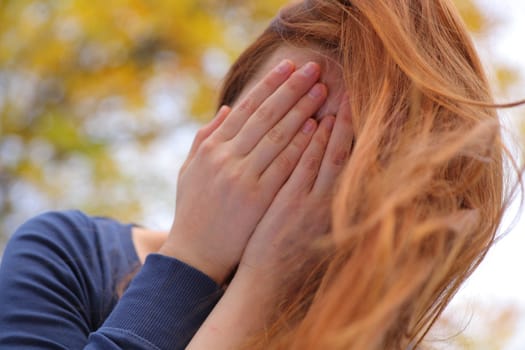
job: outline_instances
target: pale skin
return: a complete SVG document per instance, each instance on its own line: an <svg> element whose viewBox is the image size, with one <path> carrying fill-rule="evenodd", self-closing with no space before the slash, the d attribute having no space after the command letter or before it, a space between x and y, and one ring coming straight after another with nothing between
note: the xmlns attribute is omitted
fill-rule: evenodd
<svg viewBox="0 0 525 350"><path fill-rule="evenodd" d="M345 97L339 68L314 50L283 46L274 53L251 82L245 88L234 106L222 108L214 120L200 130L180 174L177 198L177 210L173 226L169 233L135 229L132 236L139 256L143 261L148 253L156 252L179 259L200 270L221 284L237 265L237 271L222 298L189 344L188 349L235 349L251 334L265 326L267 305L271 305L273 293L280 284L279 276L271 271L278 271L284 255L290 253L291 242L303 240L310 241L327 231L329 222L329 207L319 208L318 203L331 195L332 187L348 156L353 136L349 107Z"/></svg>

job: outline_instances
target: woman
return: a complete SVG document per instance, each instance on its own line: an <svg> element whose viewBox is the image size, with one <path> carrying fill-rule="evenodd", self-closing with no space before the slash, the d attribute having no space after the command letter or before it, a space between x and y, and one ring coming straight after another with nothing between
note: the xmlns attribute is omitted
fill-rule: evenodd
<svg viewBox="0 0 525 350"><path fill-rule="evenodd" d="M21 227L7 248L0 272L0 302L11 307L0 317L0 344L28 348L127 348L162 349L177 348L204 349L241 348L260 349L406 349L418 345L455 292L489 250L506 204L503 191L503 147L493 102L479 59L459 17L448 0L311 0L287 7L232 67L220 97L222 108L215 119L200 131L180 175L174 224L168 236L134 229L132 244L120 224L71 213L38 218ZM105 288L114 289L141 259L146 261L116 305ZM60 232L77 232L72 238L66 234L55 236Z"/></svg>
<svg viewBox="0 0 525 350"><path fill-rule="evenodd" d="M329 155L336 146L349 148L349 123L339 124L331 135L335 120L329 116L319 123L310 117L322 106L327 97L325 84L318 83L320 72L319 65L312 62L296 71L292 61L284 60L257 84L235 108L221 108L214 120L200 130L180 175L176 217L170 234L156 233L102 218L91 218L79 212L46 213L23 224L7 245L0 270L0 303L3 309L0 315L0 348L49 349L183 349L221 296L221 287L238 262L248 239L260 218L270 216L269 207L279 213L292 211L273 200L277 193L295 193L295 189L305 187L310 179L323 179L318 191L325 191L335 179L337 169L331 164L313 164L311 160L322 160L325 153ZM117 290L141 263L140 271L117 303ZM316 177L320 166L326 174Z"/></svg>
<svg viewBox="0 0 525 350"><path fill-rule="evenodd" d="M189 349L223 348L278 349L403 349L432 346L422 340L460 286L481 261L492 244L509 197L504 194L503 155L511 158L502 142L494 102L479 58L452 1L444 0L306 0L283 9L270 26L234 64L223 89L221 104L233 104L246 91L244 87L264 73L274 62L286 57L297 61L323 58L328 73L339 83L329 96L346 90L349 107L354 138L351 156L336 185L333 198L330 228L319 227L318 213L327 206L307 201L293 217L283 219L280 226L262 218L249 242L238 270L229 287L190 344ZM266 258L275 249L294 251L271 265ZM270 239L264 231L268 225L276 233ZM341 149L337 158L344 162L346 150Z"/></svg>

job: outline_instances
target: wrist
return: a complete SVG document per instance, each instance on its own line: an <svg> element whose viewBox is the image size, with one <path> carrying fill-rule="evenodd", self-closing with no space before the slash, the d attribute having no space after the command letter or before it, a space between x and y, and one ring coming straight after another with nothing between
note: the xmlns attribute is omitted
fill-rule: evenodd
<svg viewBox="0 0 525 350"><path fill-rule="evenodd" d="M279 286L277 282L276 276L278 272L269 272L260 273L260 271L256 271L239 267L227 289L225 294L228 298L232 298L234 302L240 306L244 305L243 309L250 313L250 318L258 324L257 328L264 325L270 316L269 311L274 309L278 296Z"/></svg>
<svg viewBox="0 0 525 350"><path fill-rule="evenodd" d="M159 254L176 259L198 270L206 275L216 283L222 285L229 272L219 264L215 264L201 256L205 254L199 254L198 250L193 247L182 242L174 242L168 239L161 247L158 252Z"/></svg>
<svg viewBox="0 0 525 350"><path fill-rule="evenodd" d="M256 267L244 264L241 262L232 280L232 283L238 283L244 285L257 285L258 287L254 294L259 294L259 292L266 295L271 294L279 288L279 269Z"/></svg>

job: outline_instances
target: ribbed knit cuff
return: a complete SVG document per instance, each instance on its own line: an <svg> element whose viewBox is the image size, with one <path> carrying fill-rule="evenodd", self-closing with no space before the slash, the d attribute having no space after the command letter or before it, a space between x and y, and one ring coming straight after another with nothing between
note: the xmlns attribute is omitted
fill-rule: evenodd
<svg viewBox="0 0 525 350"><path fill-rule="evenodd" d="M105 322L102 328L106 327L122 329L131 332L162 349L184 349L206 318L222 295L222 290L213 280L198 270L178 260L157 254L153 254L148 256L144 265Z"/></svg>

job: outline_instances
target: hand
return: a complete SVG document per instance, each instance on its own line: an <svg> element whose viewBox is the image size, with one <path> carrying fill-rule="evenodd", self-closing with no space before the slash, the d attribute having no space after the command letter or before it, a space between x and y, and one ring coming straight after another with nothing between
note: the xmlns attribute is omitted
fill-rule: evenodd
<svg viewBox="0 0 525 350"><path fill-rule="evenodd" d="M335 119L331 116L324 118L312 140L290 177L281 189L260 222L248 243L235 278L246 274L256 276L250 280L264 280L270 288L277 287L280 282L275 280L279 276L285 276L291 271L284 271L283 268L288 268L287 259L296 255L311 242L330 230L331 208L331 202L334 185L349 156L353 139L353 134L350 109L347 96L345 96Z"/></svg>
<svg viewBox="0 0 525 350"><path fill-rule="evenodd" d="M219 302L189 344L187 349L237 349L252 335L262 330L275 308L275 292L280 286L280 278L288 276L291 271L282 269L291 267L286 257L297 253L301 246L298 242L308 243L329 230L331 197L335 182L349 156L353 138L348 98L346 96L336 117L325 117L293 172L281 189L258 225L249 241L236 274Z"/></svg>
<svg viewBox="0 0 525 350"><path fill-rule="evenodd" d="M220 284L238 263L249 238L278 191L291 173L309 142L316 128L316 122L309 119L325 101L327 93L324 85L317 83L321 68L313 62L294 72L294 65L289 61L284 61L271 72L233 109L222 108L212 122L201 129L197 135L187 160L181 170L179 177L175 218L168 239L159 252L179 259L207 274Z"/></svg>

